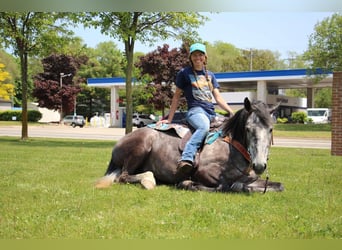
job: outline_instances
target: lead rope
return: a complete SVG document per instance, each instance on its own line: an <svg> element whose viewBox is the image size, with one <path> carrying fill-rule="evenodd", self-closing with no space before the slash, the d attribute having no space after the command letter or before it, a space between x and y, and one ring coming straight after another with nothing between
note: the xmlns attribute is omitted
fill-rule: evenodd
<svg viewBox="0 0 342 250"><path fill-rule="evenodd" d="M269 176L268 167L266 170L266 176L265 185L264 189L263 194L265 194L267 190L268 180L269 180ZM273 136L273 132L272 130L271 137L271 145L274 145Z"/></svg>
<svg viewBox="0 0 342 250"><path fill-rule="evenodd" d="M266 176L265 185L263 193L264 195L266 193L267 189L268 182L269 178L269 173L267 168L266 171Z"/></svg>

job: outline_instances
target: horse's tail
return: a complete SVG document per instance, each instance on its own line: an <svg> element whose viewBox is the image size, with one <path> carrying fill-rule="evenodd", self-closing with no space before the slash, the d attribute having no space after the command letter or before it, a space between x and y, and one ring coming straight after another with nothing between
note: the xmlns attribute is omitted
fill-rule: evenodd
<svg viewBox="0 0 342 250"><path fill-rule="evenodd" d="M121 169L120 168L116 168L112 160L111 160L108 167L106 172L104 176L99 179L95 184L95 188L107 188L111 186L114 182L118 181L118 178L121 173Z"/></svg>

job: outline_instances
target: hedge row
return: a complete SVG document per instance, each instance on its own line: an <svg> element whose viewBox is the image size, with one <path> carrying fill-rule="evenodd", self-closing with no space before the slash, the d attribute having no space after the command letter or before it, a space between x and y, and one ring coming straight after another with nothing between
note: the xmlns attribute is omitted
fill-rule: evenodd
<svg viewBox="0 0 342 250"><path fill-rule="evenodd" d="M22 111L14 111L10 110L12 111L0 111L0 120L3 121L10 121L14 120L21 121L22 119ZM38 122L42 117L42 113L36 110L28 110L28 121L31 122Z"/></svg>

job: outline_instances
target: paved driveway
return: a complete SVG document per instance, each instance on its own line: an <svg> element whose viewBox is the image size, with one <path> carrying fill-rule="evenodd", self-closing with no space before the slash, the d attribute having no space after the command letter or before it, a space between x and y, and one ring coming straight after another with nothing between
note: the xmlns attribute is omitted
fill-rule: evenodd
<svg viewBox="0 0 342 250"><path fill-rule="evenodd" d="M125 128L100 128L88 127L78 128L80 127L72 128L71 126L59 125L42 125L40 126L29 126L28 131L29 138L30 137L57 138L85 139L106 140L118 140L125 135ZM273 146L278 147L312 148L331 149L331 140L321 139L312 139L290 138L281 138L275 137ZM21 137L21 126L0 126L0 136L10 136Z"/></svg>

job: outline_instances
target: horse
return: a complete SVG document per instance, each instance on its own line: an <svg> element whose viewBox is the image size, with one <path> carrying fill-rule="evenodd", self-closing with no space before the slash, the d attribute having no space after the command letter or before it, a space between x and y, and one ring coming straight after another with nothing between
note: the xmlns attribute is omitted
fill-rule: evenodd
<svg viewBox="0 0 342 250"><path fill-rule="evenodd" d="M160 131L147 127L139 128L121 138L113 148L110 162L104 175L95 184L95 188L106 188L115 183L140 183L145 189L153 189L158 184L173 185L177 188L194 191L251 193L252 192L283 191L282 183L269 181L268 178L262 180L261 176L267 168L267 163L272 139L273 121L271 114L278 108L279 104L271 107L260 101L251 101L246 97L244 101L244 107L236 112L231 118L225 120L216 130L216 139L204 144L196 155L195 168L188 176L183 176L177 172L177 163L181 156L180 144L182 140L176 133L168 131Z"/></svg>

